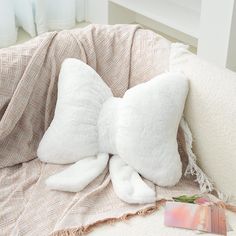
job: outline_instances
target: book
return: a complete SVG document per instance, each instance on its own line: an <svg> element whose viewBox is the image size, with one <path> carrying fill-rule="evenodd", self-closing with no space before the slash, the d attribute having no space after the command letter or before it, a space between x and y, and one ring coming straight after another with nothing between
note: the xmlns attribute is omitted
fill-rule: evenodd
<svg viewBox="0 0 236 236"><path fill-rule="evenodd" d="M225 213L224 209L219 207L215 205L202 205L189 203L177 202L166 202L165 211L165 225L171 227L185 228L187 229L196 230L223 235L226 235L227 230L226 227L226 220Z"/></svg>

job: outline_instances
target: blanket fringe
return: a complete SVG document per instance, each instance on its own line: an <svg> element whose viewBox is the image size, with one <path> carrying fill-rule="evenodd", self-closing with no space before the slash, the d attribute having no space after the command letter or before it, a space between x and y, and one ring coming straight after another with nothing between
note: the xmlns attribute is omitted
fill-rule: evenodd
<svg viewBox="0 0 236 236"><path fill-rule="evenodd" d="M64 229L53 232L50 236L80 236L88 234L96 228L103 225L110 224L114 224L114 223L128 220L136 216L146 216L151 214L159 210L160 206L163 206L167 200L163 199L159 201L153 206L142 209L134 213L129 213L117 218L109 218L102 220L100 220L88 225L79 227L80 228L74 228ZM215 204L219 207L223 208L232 212L236 213L236 206L226 203L222 201L217 201L219 202L213 203Z"/></svg>
<svg viewBox="0 0 236 236"><path fill-rule="evenodd" d="M189 162L184 175L186 175L185 176L189 174L194 175L196 176L196 180L199 184L201 192L210 192L214 190L214 187L208 176L205 174L197 164L196 161L196 157L194 153L192 151L192 144L193 142L192 135L187 123L184 118L182 118L180 124L181 128L183 129L186 145L186 149L188 157Z"/></svg>
<svg viewBox="0 0 236 236"><path fill-rule="evenodd" d="M136 216L146 216L151 214L159 210L160 206L165 205L163 204L167 201L163 199L164 200L157 201L155 205L144 209L142 209L134 213L128 213L123 215L123 216L115 218L109 218L102 220L97 221L91 224L84 226L82 226L78 228L64 229L53 232L50 236L78 236L85 235L92 231L96 228L103 225L108 224L114 224L114 223L128 220Z"/></svg>
<svg viewBox="0 0 236 236"><path fill-rule="evenodd" d="M215 203L217 206L225 209L230 211L234 213L236 213L236 206L226 203L223 201L219 201Z"/></svg>

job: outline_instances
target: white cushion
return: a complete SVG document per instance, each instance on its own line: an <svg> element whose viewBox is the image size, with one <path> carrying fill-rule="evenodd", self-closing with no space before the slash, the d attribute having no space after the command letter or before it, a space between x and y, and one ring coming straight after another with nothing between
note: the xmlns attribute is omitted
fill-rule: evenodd
<svg viewBox="0 0 236 236"><path fill-rule="evenodd" d="M183 75L174 73L165 73L154 78L146 83L140 84L128 90L123 97L123 101L120 106L120 112L118 113L117 136L117 150L122 159L130 165L144 177L161 186L173 186L178 182L182 174L182 167L178 151L177 136L177 132L182 115L188 90L188 81Z"/></svg>
<svg viewBox="0 0 236 236"><path fill-rule="evenodd" d="M58 96L54 118L39 145L37 153L41 161L60 164L72 163L89 156L96 155L98 152L98 142L97 121L102 105L112 94L111 90L93 69L81 61L76 59L66 59L63 63L59 76L58 89Z"/></svg>
<svg viewBox="0 0 236 236"><path fill-rule="evenodd" d="M218 188L226 194L236 196L236 74L226 69L220 68L206 62L188 51L184 45L180 44L173 44L171 49L170 62L170 70L183 72L188 77L190 85L190 90L186 104L185 113L186 118L193 134L194 142L194 152L197 154L200 165L208 176L212 178Z"/></svg>
<svg viewBox="0 0 236 236"><path fill-rule="evenodd" d="M63 63L59 78L58 91L58 97L53 121L41 140L38 150L38 156L41 161L62 164L77 162L66 170L49 178L46 184L52 189L76 192L83 189L103 171L107 164L108 154L114 155L110 161L109 169L114 190L121 199L130 203L142 203L153 202L156 198L155 193L141 178L139 174L156 184L163 186L172 186L179 182L182 175L182 165L178 151L177 136L178 127L181 119L188 90L188 81L182 74L168 73L158 76L147 82L127 90L123 98L114 98L110 89L93 69L78 59L68 59Z"/></svg>

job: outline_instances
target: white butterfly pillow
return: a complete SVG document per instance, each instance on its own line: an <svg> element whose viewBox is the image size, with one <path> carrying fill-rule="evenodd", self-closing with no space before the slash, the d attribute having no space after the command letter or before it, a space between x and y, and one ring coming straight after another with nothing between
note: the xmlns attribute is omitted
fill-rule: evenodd
<svg viewBox="0 0 236 236"><path fill-rule="evenodd" d="M66 59L62 66L59 78L58 91L58 98L53 121L41 140L38 150L38 156L41 161L59 164L76 163L60 173L50 177L47 181L47 185L52 189L75 192L82 190L103 171L109 162L109 169L114 190L120 199L129 203L146 203L155 201L155 192L143 180L141 176L160 186L172 186L178 183L182 174L182 165L178 151L177 138L177 132L182 115L189 88L188 81L184 75L175 73L166 73L158 76L147 82L127 90L123 98L115 98L110 89L96 72L90 67L78 59ZM109 160L109 154L113 155Z"/></svg>

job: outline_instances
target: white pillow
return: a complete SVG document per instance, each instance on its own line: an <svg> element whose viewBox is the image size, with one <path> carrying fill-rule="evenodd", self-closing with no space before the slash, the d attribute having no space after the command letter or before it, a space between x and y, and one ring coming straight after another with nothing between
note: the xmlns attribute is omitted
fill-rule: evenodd
<svg viewBox="0 0 236 236"><path fill-rule="evenodd" d="M183 73L188 77L190 85L190 92L186 103L185 116L193 134L194 142L194 152L197 154L200 165L209 177L213 180L220 191L232 197L236 197L236 74L229 70L217 67L201 59L187 50L186 46L179 44L172 44L170 59L170 70L174 72L178 71Z"/></svg>
<svg viewBox="0 0 236 236"><path fill-rule="evenodd" d="M63 62L59 77L58 88L58 97L53 121L51 122L50 126L44 135L39 145L38 152L38 156L42 161L47 162L61 164L73 163L85 157L98 154L98 142L97 122L103 102L113 95L110 89L93 69L81 61L74 59L67 59Z"/></svg>
<svg viewBox="0 0 236 236"><path fill-rule="evenodd" d="M168 73L155 77L150 81L136 86L128 90L122 98L114 98L109 88L94 70L81 61L74 59L67 59L63 64L60 74L58 88L58 98L54 118L39 145L38 156L42 161L61 164L79 161L64 171L49 178L47 184L50 188L59 190L76 192L81 190L102 172L107 164L109 154L113 154L109 166L114 189L118 196L123 200L130 203L145 203L155 201L155 192L144 183L139 174L156 184L163 186L174 186L182 176L182 165L178 151L177 138L177 133L188 91L188 81L182 74Z"/></svg>
<svg viewBox="0 0 236 236"><path fill-rule="evenodd" d="M173 186L178 182L182 174L182 167L178 151L177 136L178 127L181 119L188 90L188 81L183 75L175 73L165 73L154 78L146 83L140 84L128 90L125 94L118 115L117 135L116 139L117 143L117 150L120 156L131 166L138 171L141 175L159 185L164 186Z"/></svg>

